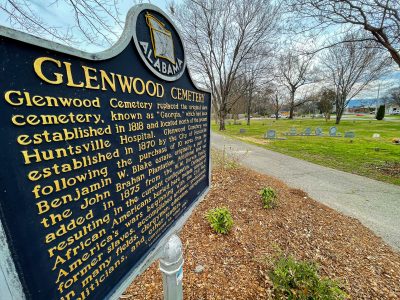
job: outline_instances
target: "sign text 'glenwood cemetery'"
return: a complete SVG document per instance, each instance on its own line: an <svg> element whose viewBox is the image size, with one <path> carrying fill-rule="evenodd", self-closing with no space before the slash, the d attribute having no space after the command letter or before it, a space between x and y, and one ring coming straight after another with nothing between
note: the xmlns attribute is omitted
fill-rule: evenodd
<svg viewBox="0 0 400 300"><path fill-rule="evenodd" d="M10 294L32 299L102 299L115 295L115 291L144 266L169 234L180 227L196 203L202 198L209 188L209 170L210 94L195 87L186 67L186 58L182 41L171 20L153 5L136 6L129 14L121 40L109 50L96 54L85 53L5 28L1 28L0 47L1 62L0 75L1 111L0 154L1 219L0 242L4 245L0 253L1 270Z"/></svg>

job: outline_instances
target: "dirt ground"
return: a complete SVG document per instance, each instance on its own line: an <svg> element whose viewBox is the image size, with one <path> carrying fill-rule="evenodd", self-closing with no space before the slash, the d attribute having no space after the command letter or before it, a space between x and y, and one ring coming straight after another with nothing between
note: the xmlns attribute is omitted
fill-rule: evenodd
<svg viewBox="0 0 400 300"><path fill-rule="evenodd" d="M316 261L320 267L320 274L337 280L352 299L400 299L400 254L393 250L358 221L335 211L311 199L303 191L291 188L275 179L244 168L225 168L219 167L213 169L212 180L212 190L191 216L180 234L184 247L185 262L183 283L185 299L272 299L272 286L268 276L271 258L279 252L290 254L296 258ZM135 280L121 298L126 299L162 299L162 282L158 266L155 262L149 269ZM236 224L229 235L218 235L213 233L204 217L207 210L222 206L229 207ZM279 192L279 207L269 210L263 209L259 193L260 189L269 186ZM204 267L204 271L196 273L195 268L200 265Z"/></svg>

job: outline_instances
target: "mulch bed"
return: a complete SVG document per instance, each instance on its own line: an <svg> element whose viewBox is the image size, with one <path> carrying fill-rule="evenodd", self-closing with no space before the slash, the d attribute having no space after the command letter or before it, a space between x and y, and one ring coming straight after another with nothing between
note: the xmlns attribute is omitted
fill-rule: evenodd
<svg viewBox="0 0 400 300"><path fill-rule="evenodd" d="M185 265L184 266L184 299L272 299L272 285L268 277L269 266L268 262L279 251L293 256L297 259L314 260L320 267L320 274L339 281L352 299L400 299L400 254L394 251L372 232L355 219L345 216L310 198L303 191L290 188L280 181L244 168L230 169L218 168L213 170L212 180L213 184L212 190L206 198L198 207L185 225L180 235L184 246ZM161 275L158 269L158 263L154 263L151 267L134 281L122 297L126 299L162 299L162 284ZM236 225L227 236L213 234L204 216L208 209L222 206L229 207ZM259 190L269 185L279 192L279 204L277 208L266 210L262 208ZM193 272L198 265L204 266L204 271L200 273Z"/></svg>

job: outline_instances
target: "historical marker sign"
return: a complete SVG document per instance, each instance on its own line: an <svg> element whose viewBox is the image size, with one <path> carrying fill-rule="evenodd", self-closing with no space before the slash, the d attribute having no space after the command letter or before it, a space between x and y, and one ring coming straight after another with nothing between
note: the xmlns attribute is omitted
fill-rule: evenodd
<svg viewBox="0 0 400 300"><path fill-rule="evenodd" d="M179 228L187 218L194 206L205 194L209 187L210 111L210 94L195 87L186 67L186 57L182 41L172 21L157 8L151 5L140 5L129 13L125 30L120 41L111 49L98 54L88 54L5 28L1 28L0 49L1 57L0 82L1 104L0 165L1 209L0 238L0 274L0 298L8 297L34 299L103 299L114 295L149 263L168 235Z"/></svg>

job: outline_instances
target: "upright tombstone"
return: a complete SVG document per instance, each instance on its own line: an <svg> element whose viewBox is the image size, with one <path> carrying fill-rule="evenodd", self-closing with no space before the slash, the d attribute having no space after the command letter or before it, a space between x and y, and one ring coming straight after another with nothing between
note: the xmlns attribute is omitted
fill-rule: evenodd
<svg viewBox="0 0 400 300"><path fill-rule="evenodd" d="M268 130L266 133L265 138L270 139L276 139L276 131L274 130Z"/></svg>
<svg viewBox="0 0 400 300"><path fill-rule="evenodd" d="M322 136L323 134L322 129L319 127L318 126L315 130L315 135L318 136Z"/></svg>
<svg viewBox="0 0 400 300"><path fill-rule="evenodd" d="M306 136L310 136L311 134L311 128L307 127L304 132L305 137Z"/></svg>
<svg viewBox="0 0 400 300"><path fill-rule="evenodd" d="M333 127L330 127L329 132L329 136L334 137L338 136L337 135L337 128L335 126L331 126Z"/></svg>
<svg viewBox="0 0 400 300"><path fill-rule="evenodd" d="M239 131L239 133L242 133L240 134L245 133L246 133L246 129L241 128Z"/></svg>
<svg viewBox="0 0 400 300"><path fill-rule="evenodd" d="M116 299L133 279L157 257L160 249L172 234L179 230L196 205L206 195L210 185L210 93L199 89L195 86L186 67L186 56L181 38L171 19L154 5L139 5L129 12L122 37L111 49L97 54L86 53L6 28L1 28L0 51L2 58L0 76L1 109L0 160L0 299Z"/></svg>

